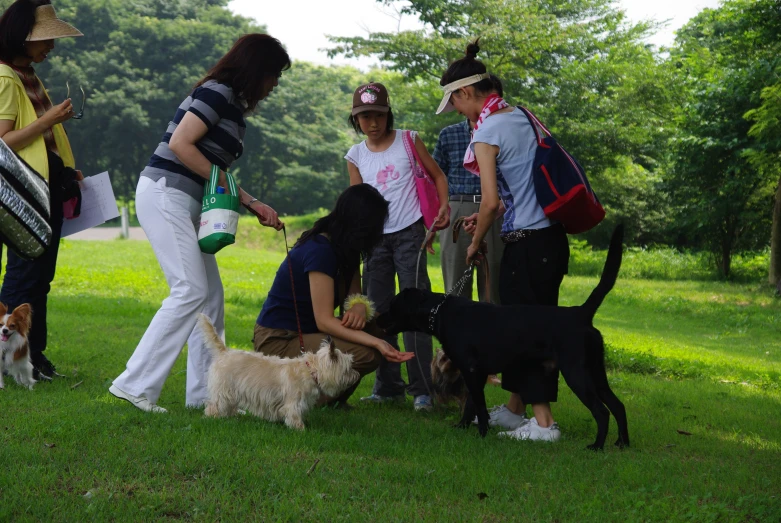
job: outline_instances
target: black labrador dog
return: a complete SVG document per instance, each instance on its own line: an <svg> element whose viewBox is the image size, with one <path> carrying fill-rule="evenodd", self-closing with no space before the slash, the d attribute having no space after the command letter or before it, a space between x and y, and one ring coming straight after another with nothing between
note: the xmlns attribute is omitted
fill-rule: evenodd
<svg viewBox="0 0 781 523"><path fill-rule="evenodd" d="M488 429L488 416L483 389L488 375L501 372L526 360L552 361L560 370L568 386L591 412L597 423L597 439L588 449L602 450L607 435L610 412L615 416L619 429L619 436L615 444L620 447L629 446L629 439L625 407L610 389L604 365L604 342L601 334L593 325L594 314L616 282L622 259L623 226L619 224L613 232L605 265L599 283L583 305L571 307L539 306L535 305L501 306L411 288L404 290L392 299L389 311L377 317L377 325L390 334L408 331L424 332L436 336L442 344L445 353L461 372L469 393L459 426L467 428L477 415L479 434L484 437Z"/></svg>

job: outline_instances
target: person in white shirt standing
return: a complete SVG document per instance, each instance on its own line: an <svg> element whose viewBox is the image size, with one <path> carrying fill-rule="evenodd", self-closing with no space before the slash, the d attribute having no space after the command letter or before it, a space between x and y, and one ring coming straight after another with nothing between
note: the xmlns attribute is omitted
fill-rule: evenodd
<svg viewBox="0 0 781 523"><path fill-rule="evenodd" d="M395 290L396 276L398 276L400 290L413 287L430 290L425 251L418 264L418 254L426 235L410 157L413 151L407 151L404 142L404 131L395 129L387 89L381 83L368 83L357 88L353 96L353 107L349 121L357 133L366 135L366 139L349 150L346 156L351 185L366 183L376 188L389 203L389 216L384 228L382 240L373 250L365 261L363 279L364 293L374 302L378 313L387 311ZM410 386L406 387L401 375L400 364L383 360L377 370L373 394L361 400L370 402L403 401L405 390L414 397L414 410L428 410L432 409L430 367L432 356L432 341L429 335L408 332L403 334L405 350L417 352L414 361L407 363ZM414 130L411 134L412 141L425 169L429 172L436 184L440 207L434 228L444 226L448 219L448 190L446 177ZM386 340L398 350L398 336Z"/></svg>

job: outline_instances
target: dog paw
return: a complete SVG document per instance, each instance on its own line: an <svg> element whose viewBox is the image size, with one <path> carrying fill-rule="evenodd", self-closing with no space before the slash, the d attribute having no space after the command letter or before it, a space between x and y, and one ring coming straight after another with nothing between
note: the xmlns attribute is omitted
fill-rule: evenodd
<svg viewBox="0 0 781 523"><path fill-rule="evenodd" d="M489 428L488 423L483 424L481 423L478 425L478 429L480 436L484 438L487 434Z"/></svg>
<svg viewBox="0 0 781 523"><path fill-rule="evenodd" d="M303 422L298 420L285 420L285 425L290 428L296 430L300 431L304 431L305 430L305 426Z"/></svg>
<svg viewBox="0 0 781 523"><path fill-rule="evenodd" d="M623 438L619 438L615 443L615 446L622 449L624 448L628 448L630 446L628 440L624 440Z"/></svg>

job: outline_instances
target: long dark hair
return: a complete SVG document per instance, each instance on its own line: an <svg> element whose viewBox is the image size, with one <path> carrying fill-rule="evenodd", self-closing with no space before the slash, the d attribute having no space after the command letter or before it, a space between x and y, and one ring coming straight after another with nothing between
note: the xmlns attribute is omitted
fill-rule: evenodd
<svg viewBox="0 0 781 523"><path fill-rule="evenodd" d="M270 76L279 77L281 72L291 67L291 59L279 40L268 35L255 33L242 36L236 41L231 50L220 59L194 87L198 87L210 79L230 86L235 94L247 102L249 111L253 110L261 99L264 80Z"/></svg>
<svg viewBox="0 0 781 523"><path fill-rule="evenodd" d="M35 24L35 11L39 6L51 4L51 0L17 0L9 6L0 18L0 60L10 63L17 57L27 55L24 45Z"/></svg>
<svg viewBox="0 0 781 523"><path fill-rule="evenodd" d="M296 243L296 247L320 234L327 234L337 256L338 274L335 284L335 305L338 305L339 285L342 284L346 295L354 274L359 269L361 258L366 257L381 239L385 223L388 217L389 204L377 189L367 184L363 183L348 187L341 193L332 212L316 221L313 227L303 233Z"/></svg>
<svg viewBox="0 0 781 523"><path fill-rule="evenodd" d="M467 46L465 56L458 60L452 62L441 78L440 85L444 86L461 79L488 72L486 66L479 60L476 57L480 49L479 38ZM485 93L496 91L502 94L503 90L501 82L494 74L490 77L482 80L473 85L478 92Z"/></svg>

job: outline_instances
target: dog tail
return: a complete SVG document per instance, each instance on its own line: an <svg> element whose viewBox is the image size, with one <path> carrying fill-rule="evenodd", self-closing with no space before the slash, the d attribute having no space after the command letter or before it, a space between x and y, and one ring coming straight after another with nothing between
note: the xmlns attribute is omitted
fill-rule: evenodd
<svg viewBox="0 0 781 523"><path fill-rule="evenodd" d="M227 348L208 317L201 313L198 314L197 325L201 330L204 340L205 345L209 348L214 355L227 350Z"/></svg>
<svg viewBox="0 0 781 523"><path fill-rule="evenodd" d="M613 287L616 281L622 261L622 248L624 232L624 228L623 224L619 224L613 231L608 252L607 257L599 283L585 302L582 307L590 322L593 318L604 299Z"/></svg>

